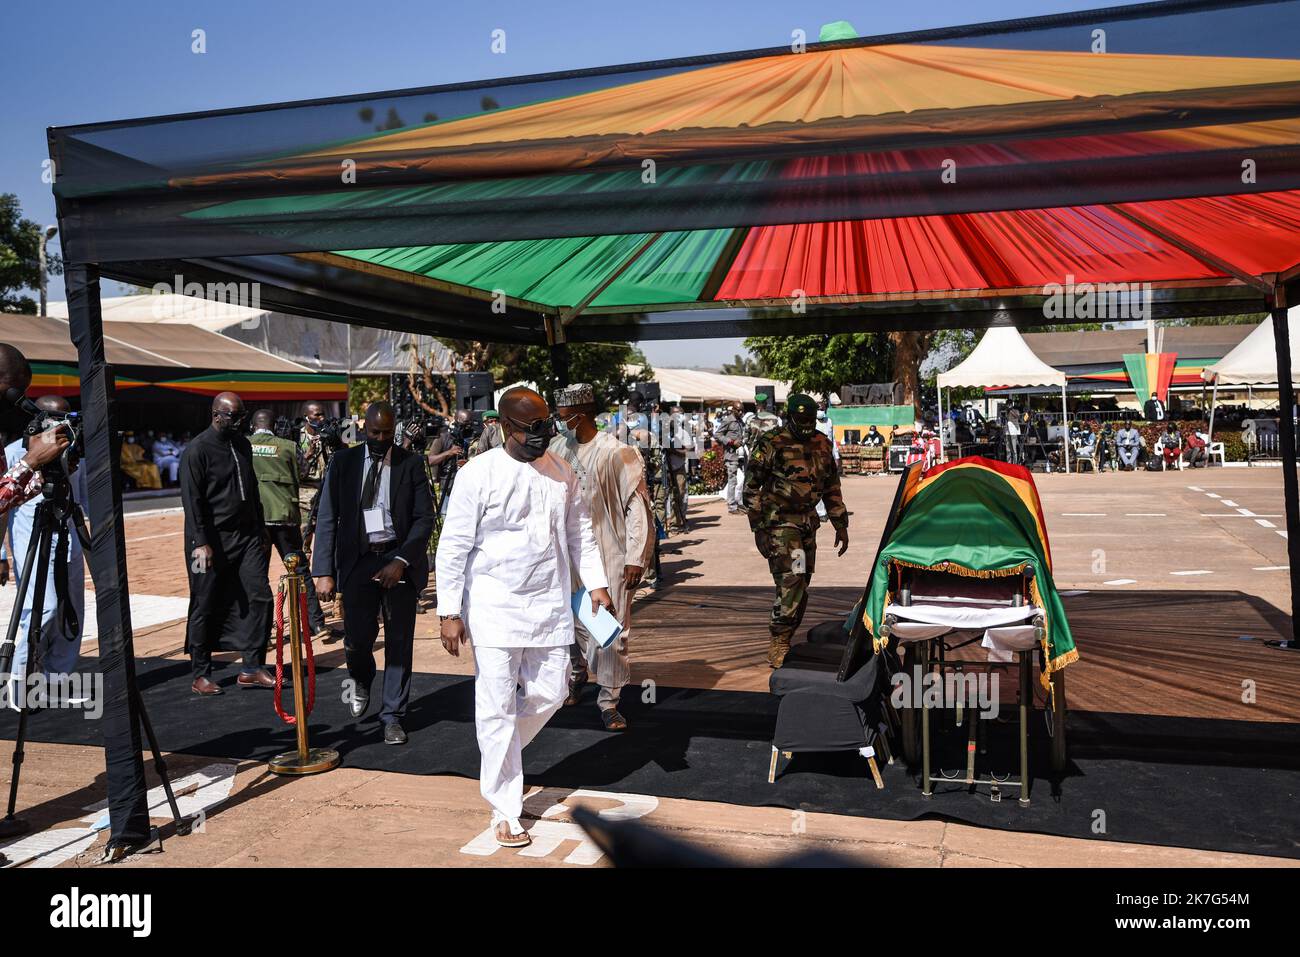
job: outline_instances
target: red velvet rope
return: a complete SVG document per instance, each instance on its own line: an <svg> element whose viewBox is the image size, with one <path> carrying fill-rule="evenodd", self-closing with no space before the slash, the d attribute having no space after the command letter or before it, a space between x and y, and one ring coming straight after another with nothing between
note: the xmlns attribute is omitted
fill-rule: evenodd
<svg viewBox="0 0 1300 957"><path fill-rule="evenodd" d="M286 713L283 704L283 653L285 632L284 609L286 590L283 584L276 595L276 669L274 695L274 707L277 714L287 725L294 726L297 720L296 716ZM305 711L308 717L314 708L316 688L316 679L313 644L308 628L302 631L306 651L308 679L308 694ZM304 591L300 595L300 628L302 623L308 621L308 604L306 595Z"/></svg>

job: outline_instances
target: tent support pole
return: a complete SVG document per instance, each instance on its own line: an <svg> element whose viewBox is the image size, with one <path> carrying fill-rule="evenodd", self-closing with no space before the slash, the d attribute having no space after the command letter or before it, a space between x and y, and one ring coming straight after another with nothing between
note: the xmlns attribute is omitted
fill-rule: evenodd
<svg viewBox="0 0 1300 957"><path fill-rule="evenodd" d="M1218 377L1216 373L1213 380L1208 419L1208 440L1211 445L1213 444L1213 429L1217 399ZM1211 460L1207 454L1206 465L1208 469Z"/></svg>
<svg viewBox="0 0 1300 957"><path fill-rule="evenodd" d="M1286 519L1291 600L1291 634L1276 646L1300 651L1300 485L1297 474L1296 432L1293 415L1295 399L1286 294L1281 286L1275 290L1271 312L1276 346L1280 418L1279 427L1284 490L1284 507Z"/></svg>
<svg viewBox="0 0 1300 957"><path fill-rule="evenodd" d="M110 823L109 848L125 849L144 844L151 835L141 737L142 714L136 679L127 572L117 435L114 426L114 378L106 363L97 265L68 265L65 278L71 339L77 348L84 435L89 518L92 536L88 559L96 594L100 670L104 680L102 726Z"/></svg>
<svg viewBox="0 0 1300 957"><path fill-rule="evenodd" d="M1062 408L1063 412L1062 427L1062 448L1064 468L1065 473L1068 475L1070 465L1069 456L1069 451L1070 437L1068 429L1068 411L1066 387L1064 384L1062 390Z"/></svg>
<svg viewBox="0 0 1300 957"><path fill-rule="evenodd" d="M568 346L563 323L557 317L545 316L544 320L552 368L552 373L555 378L557 388L567 388L569 384L569 359Z"/></svg>
<svg viewBox="0 0 1300 957"><path fill-rule="evenodd" d="M948 443L944 442L944 386L940 386L935 390L939 397L939 458L940 462L948 462Z"/></svg>

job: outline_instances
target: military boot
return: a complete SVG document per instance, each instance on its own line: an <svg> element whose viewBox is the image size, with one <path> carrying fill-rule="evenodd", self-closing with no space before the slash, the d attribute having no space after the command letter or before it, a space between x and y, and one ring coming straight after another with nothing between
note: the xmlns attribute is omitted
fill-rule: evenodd
<svg viewBox="0 0 1300 957"><path fill-rule="evenodd" d="M775 669L781 666L790 649L791 643L791 635L786 634L777 636L771 636L768 654L768 661L770 666Z"/></svg>

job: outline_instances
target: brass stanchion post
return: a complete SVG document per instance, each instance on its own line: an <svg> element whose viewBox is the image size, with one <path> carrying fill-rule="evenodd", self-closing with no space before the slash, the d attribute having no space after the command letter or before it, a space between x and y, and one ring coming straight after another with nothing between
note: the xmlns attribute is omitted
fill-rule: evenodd
<svg viewBox="0 0 1300 957"><path fill-rule="evenodd" d="M323 772L336 767L340 762L340 753L330 748L310 748L308 736L307 692L304 678L302 638L301 602L305 587L310 587L303 565L302 556L291 554L285 557L286 574L284 578L291 654L297 749L278 755L270 761L269 768L274 774L301 775Z"/></svg>

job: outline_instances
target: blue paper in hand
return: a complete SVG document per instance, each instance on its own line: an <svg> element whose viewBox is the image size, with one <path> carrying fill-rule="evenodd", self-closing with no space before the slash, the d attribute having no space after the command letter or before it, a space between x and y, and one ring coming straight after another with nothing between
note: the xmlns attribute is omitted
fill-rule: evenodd
<svg viewBox="0 0 1300 957"><path fill-rule="evenodd" d="M616 640L622 630L622 625L603 605L594 616L591 610L592 605L589 591L585 587L573 595L571 606L576 619L601 648L607 648Z"/></svg>

